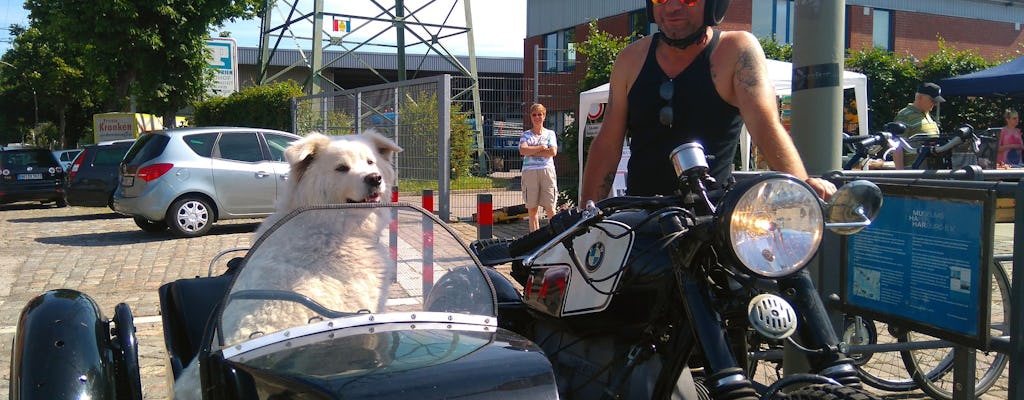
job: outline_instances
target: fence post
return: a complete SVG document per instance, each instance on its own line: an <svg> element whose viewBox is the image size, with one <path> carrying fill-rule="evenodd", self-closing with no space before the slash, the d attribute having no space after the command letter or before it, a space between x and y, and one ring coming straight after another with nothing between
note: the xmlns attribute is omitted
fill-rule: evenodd
<svg viewBox="0 0 1024 400"><path fill-rule="evenodd" d="M398 209L393 207L391 209L391 219L389 225L389 252L391 264L390 267L392 282L397 282L398 237ZM391 197L391 202L394 203L398 201L398 186L392 186Z"/></svg>
<svg viewBox="0 0 1024 400"><path fill-rule="evenodd" d="M422 293L425 298L432 288L434 279L433 264L433 250L434 242L433 221L430 216L424 215L422 224L423 232L423 251L422 274ZM433 191L429 189L423 190L422 201L422 207L429 212L433 214Z"/></svg>
<svg viewBox="0 0 1024 400"><path fill-rule="evenodd" d="M478 234L478 239L490 239L493 235L493 217L492 194L477 194L477 212Z"/></svg>
<svg viewBox="0 0 1024 400"><path fill-rule="evenodd" d="M1011 304L1015 307L1024 304L1024 285L1016 284L1024 281L1024 178L1018 181L1014 196L1015 200L1013 253L1013 267L1011 279ZM1009 384L1008 391L1008 398L1021 398L1024 394L1024 365L1017 361L1021 360L1024 355L1024 314L1014 308L1010 318L1010 348L1009 357L1010 361L1008 379Z"/></svg>

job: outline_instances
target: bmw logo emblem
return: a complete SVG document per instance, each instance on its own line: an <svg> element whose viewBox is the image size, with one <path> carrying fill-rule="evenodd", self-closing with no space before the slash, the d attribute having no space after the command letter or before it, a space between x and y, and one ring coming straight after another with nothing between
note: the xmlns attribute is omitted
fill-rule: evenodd
<svg viewBox="0 0 1024 400"><path fill-rule="evenodd" d="M597 269L601 264L603 260L605 253L605 245L601 242L597 242L590 247L587 253L585 261L585 265L587 270L591 272Z"/></svg>

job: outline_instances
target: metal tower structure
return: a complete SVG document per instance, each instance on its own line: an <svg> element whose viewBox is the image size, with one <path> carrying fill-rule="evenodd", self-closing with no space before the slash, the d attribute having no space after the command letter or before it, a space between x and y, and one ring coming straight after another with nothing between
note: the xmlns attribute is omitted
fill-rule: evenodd
<svg viewBox="0 0 1024 400"><path fill-rule="evenodd" d="M472 25L471 0L394 0L394 5L384 6L385 0L350 0L332 2L331 7L345 8L339 11L325 10L325 0L267 0L261 29L260 64L259 84L271 82L291 70L304 67L309 73L303 85L307 93L316 94L329 89L344 89L323 75L324 70L347 57L354 58L385 83L387 79L359 55L357 51L393 53L397 55L398 81L406 79L408 53L440 56L465 76L472 78L471 87L453 97L459 98L471 91L475 118L480 122L479 82ZM274 75L270 75L270 62L282 47L298 49L300 56L296 61ZM465 35L468 51L469 66L465 66L448 48L460 35ZM340 50L340 55L328 60L324 60L324 50ZM455 22L460 17L464 18L464 25Z"/></svg>

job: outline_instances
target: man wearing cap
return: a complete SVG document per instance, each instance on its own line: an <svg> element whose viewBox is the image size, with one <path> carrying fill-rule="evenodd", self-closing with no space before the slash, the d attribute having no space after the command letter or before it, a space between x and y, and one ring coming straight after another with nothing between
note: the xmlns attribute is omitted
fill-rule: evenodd
<svg viewBox="0 0 1024 400"><path fill-rule="evenodd" d="M894 121L904 123L907 128L902 136L914 146L918 146L917 140L913 141L908 140L915 135L919 135L916 139L939 137L939 128L937 124L932 118L929 113L937 104L945 101L941 94L941 87L935 83L927 82L920 85L916 93L914 101L898 112ZM917 156L916 154L904 155L901 149L894 152L894 162L897 169L902 169L913 164Z"/></svg>

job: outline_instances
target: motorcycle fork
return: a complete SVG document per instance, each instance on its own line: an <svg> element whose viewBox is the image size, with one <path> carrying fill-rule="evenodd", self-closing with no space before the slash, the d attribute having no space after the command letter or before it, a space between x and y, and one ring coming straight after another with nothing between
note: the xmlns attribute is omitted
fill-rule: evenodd
<svg viewBox="0 0 1024 400"><path fill-rule="evenodd" d="M833 328L825 307L807 269L798 273L778 280L778 286L783 297L792 304L800 317L800 327L798 331L802 342L808 347L817 351L810 353L805 352L812 370L821 375L831 378L844 385L855 385L860 386L861 382L853 365L853 360L839 351L839 339Z"/></svg>
<svg viewBox="0 0 1024 400"><path fill-rule="evenodd" d="M674 241L669 247L677 282L681 295L683 309L707 363L704 367L708 386L714 398L738 399L743 398L757 398L753 385L745 373L745 369L740 367L732 351L721 316L712 304L713 295L707 277L701 276L705 271L693 265L694 259L702 247L711 240L710 233L698 226L683 239ZM677 217L671 217L662 221L663 232L680 232L685 229Z"/></svg>

